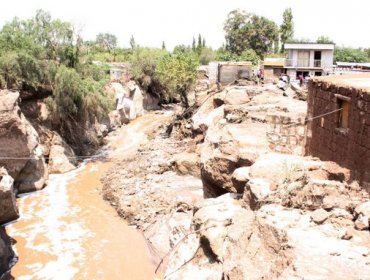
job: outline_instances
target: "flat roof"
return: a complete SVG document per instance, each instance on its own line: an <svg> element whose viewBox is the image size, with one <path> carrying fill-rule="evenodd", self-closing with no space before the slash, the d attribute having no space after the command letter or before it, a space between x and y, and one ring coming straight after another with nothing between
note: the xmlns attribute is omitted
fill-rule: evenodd
<svg viewBox="0 0 370 280"><path fill-rule="evenodd" d="M263 64L265 66L277 66L284 67L285 65L285 60L287 59L283 58L265 58Z"/></svg>
<svg viewBox="0 0 370 280"><path fill-rule="evenodd" d="M288 50L291 49L296 49L313 50L334 50L335 44L328 44L310 43L286 43L283 48Z"/></svg>
<svg viewBox="0 0 370 280"><path fill-rule="evenodd" d="M350 87L367 91L369 94L370 92L370 74L353 74L351 75L335 75L329 76L315 77L311 79L315 82L324 82L335 85L340 86L346 87Z"/></svg>

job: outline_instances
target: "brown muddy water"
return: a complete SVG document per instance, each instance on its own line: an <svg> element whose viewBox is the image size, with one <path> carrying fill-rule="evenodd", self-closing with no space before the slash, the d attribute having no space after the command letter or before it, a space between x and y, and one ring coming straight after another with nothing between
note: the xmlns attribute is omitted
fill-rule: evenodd
<svg viewBox="0 0 370 280"><path fill-rule="evenodd" d="M64 174L50 175L48 186L43 190L18 198L18 205L21 217L18 221L7 228L9 234L16 242L14 248L19 258L18 262L12 269L12 276L21 280L43 280L50 279L54 280L83 279L121 279L158 279L154 272L155 266L151 258L143 236L137 231L128 225L119 217L114 209L103 200L99 192L101 185L100 179L113 164L114 160L84 162L78 169ZM153 129L157 124L147 115L120 129L118 135L110 138L110 157L122 157L136 150L142 142L147 140L144 130Z"/></svg>

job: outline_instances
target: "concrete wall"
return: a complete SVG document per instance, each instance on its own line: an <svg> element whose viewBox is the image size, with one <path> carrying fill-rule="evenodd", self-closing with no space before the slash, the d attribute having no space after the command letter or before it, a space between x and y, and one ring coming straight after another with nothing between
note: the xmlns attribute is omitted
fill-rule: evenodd
<svg viewBox="0 0 370 280"><path fill-rule="evenodd" d="M334 52L331 50L324 50L322 51L321 68L332 68L333 66Z"/></svg>
<svg viewBox="0 0 370 280"><path fill-rule="evenodd" d="M308 105L308 119L317 116L336 110L340 107L339 102L344 99L349 100L350 104L349 113L349 124L347 129L341 128L339 122L340 116L339 112L317 118L308 123L306 150L306 154L319 157L320 159L334 161L343 166L350 169L352 178L358 180L370 191L370 92L341 84L338 82L330 82L331 77L316 79L309 82Z"/></svg>

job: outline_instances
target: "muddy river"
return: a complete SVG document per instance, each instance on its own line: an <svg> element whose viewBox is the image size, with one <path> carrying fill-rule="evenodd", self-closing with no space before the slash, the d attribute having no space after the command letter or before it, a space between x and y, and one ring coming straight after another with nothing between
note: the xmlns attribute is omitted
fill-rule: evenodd
<svg viewBox="0 0 370 280"><path fill-rule="evenodd" d="M7 228L9 234L15 241L15 250L19 258L18 263L12 268L12 275L17 279L24 280L51 279L55 280L80 279L156 279L154 262L151 258L143 236L135 229L129 226L119 217L114 209L103 200L99 191L101 187L100 179L114 162L114 158L122 157L136 150L142 142L146 140L145 130L152 129L156 126L151 117L147 115L120 129L117 134L109 139L108 160L87 161L77 169L65 174L50 175L48 185L44 190L26 195L18 199L18 204L21 217L18 221Z"/></svg>

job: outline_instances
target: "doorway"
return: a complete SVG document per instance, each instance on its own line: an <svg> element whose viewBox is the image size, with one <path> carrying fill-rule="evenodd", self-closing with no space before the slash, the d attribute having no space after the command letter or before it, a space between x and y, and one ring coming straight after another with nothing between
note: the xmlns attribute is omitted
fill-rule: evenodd
<svg viewBox="0 0 370 280"><path fill-rule="evenodd" d="M321 63L322 53L321 51L315 51L314 54L314 67L321 67Z"/></svg>

